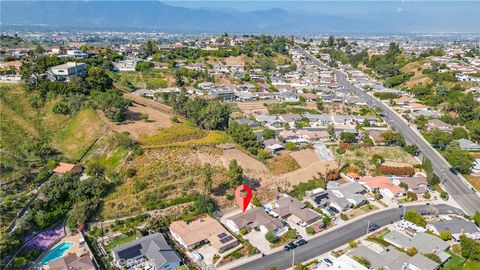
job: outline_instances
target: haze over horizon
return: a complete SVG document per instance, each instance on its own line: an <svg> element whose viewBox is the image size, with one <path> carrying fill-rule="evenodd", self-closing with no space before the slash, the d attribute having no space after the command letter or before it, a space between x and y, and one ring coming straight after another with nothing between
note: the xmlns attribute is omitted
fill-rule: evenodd
<svg viewBox="0 0 480 270"><path fill-rule="evenodd" d="M280 33L293 34L337 32L372 33L480 33L480 1L442 1L438 2L424 1L163 1L40 1L1 1L1 25L15 25L28 26L37 25L67 28L72 27L90 29L133 31L156 31L198 33L229 32Z"/></svg>

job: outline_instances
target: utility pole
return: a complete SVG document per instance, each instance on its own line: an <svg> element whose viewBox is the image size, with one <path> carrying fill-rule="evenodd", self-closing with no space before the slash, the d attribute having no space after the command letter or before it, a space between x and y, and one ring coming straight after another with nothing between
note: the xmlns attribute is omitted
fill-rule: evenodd
<svg viewBox="0 0 480 270"><path fill-rule="evenodd" d="M294 267L295 261L295 249L293 249L292 258L292 267Z"/></svg>
<svg viewBox="0 0 480 270"><path fill-rule="evenodd" d="M366 234L370 233L369 232L370 220L367 220L367 233Z"/></svg>

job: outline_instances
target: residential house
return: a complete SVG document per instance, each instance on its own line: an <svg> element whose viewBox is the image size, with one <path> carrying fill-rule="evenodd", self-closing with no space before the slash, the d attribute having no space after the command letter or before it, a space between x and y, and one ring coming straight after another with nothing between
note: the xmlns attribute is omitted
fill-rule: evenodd
<svg viewBox="0 0 480 270"><path fill-rule="evenodd" d="M331 202L332 207L336 205L339 207L337 209L345 210L353 206L359 207L363 205L368 204L368 199L363 195L366 191L366 188L360 184L356 182L349 182L341 185L334 181L330 181L327 185L327 189Z"/></svg>
<svg viewBox="0 0 480 270"><path fill-rule="evenodd" d="M92 260L89 256L79 256L75 253L72 253L49 262L48 265L48 270L63 270L67 269L76 270L96 270L96 268Z"/></svg>
<svg viewBox="0 0 480 270"><path fill-rule="evenodd" d="M375 144L381 144L385 141L382 135L385 131L383 130L374 129L370 129L366 132L368 132L368 135L372 140Z"/></svg>
<svg viewBox="0 0 480 270"><path fill-rule="evenodd" d="M459 147L463 150L472 151L480 151L480 145L479 145L476 143L467 139L465 139L463 138L456 141L459 143Z"/></svg>
<svg viewBox="0 0 480 270"><path fill-rule="evenodd" d="M318 131L314 130L301 129L300 131L299 129L296 133L299 137L300 138L307 140L312 143L318 142L322 142L330 139L330 134L326 131Z"/></svg>
<svg viewBox="0 0 480 270"><path fill-rule="evenodd" d="M159 233L155 233L147 236L142 237L126 244L116 247L112 251L114 261L118 267L134 268L137 265L142 264L148 267L148 269L159 270L166 270L175 269L181 264L182 260L169 245L163 235Z"/></svg>
<svg viewBox="0 0 480 270"><path fill-rule="evenodd" d="M288 195L285 195L278 199L274 203L274 207L272 210L272 214L277 215L281 218L300 225L305 226L313 224L318 222L322 220L322 216L315 211L307 207L305 203L303 203L292 197Z"/></svg>
<svg viewBox="0 0 480 270"><path fill-rule="evenodd" d="M415 254L414 256L409 259L406 265L408 270L436 270L440 268L440 265L436 262L420 254Z"/></svg>
<svg viewBox="0 0 480 270"><path fill-rule="evenodd" d="M279 136L283 138L284 140L288 141L298 139L300 138L299 135L297 135L295 131L291 130L282 130L279 134Z"/></svg>
<svg viewBox="0 0 480 270"><path fill-rule="evenodd" d="M252 120L248 118L241 118L236 120L237 124L241 125L243 124L247 124L249 126L253 128L254 127L259 127L260 125L259 123Z"/></svg>
<svg viewBox="0 0 480 270"><path fill-rule="evenodd" d="M270 153L272 155L279 151L284 150L286 150L285 149L282 143L279 141L275 139L267 139L269 140L265 140L264 143L265 149L267 149Z"/></svg>
<svg viewBox="0 0 480 270"><path fill-rule="evenodd" d="M400 196L404 194L404 189L395 184L388 178L384 176L365 176L360 179L359 182L367 187L369 191L374 191L376 190L380 192L383 196L387 197L392 198Z"/></svg>
<svg viewBox="0 0 480 270"><path fill-rule="evenodd" d="M419 110L426 111L432 109L429 106L414 102L412 102L402 106L404 109L413 110Z"/></svg>
<svg viewBox="0 0 480 270"><path fill-rule="evenodd" d="M52 172L59 174L65 174L71 172L77 173L81 173L82 171L82 166L78 164L72 164L68 163L60 162L58 166L52 170L54 171Z"/></svg>
<svg viewBox="0 0 480 270"><path fill-rule="evenodd" d="M316 208L325 208L330 206L330 197L328 192L322 189L310 194L309 196L305 197L305 200L309 202Z"/></svg>
<svg viewBox="0 0 480 270"><path fill-rule="evenodd" d="M285 123L281 120L279 120L276 116L268 115L256 115L255 117L256 121L261 123L263 125L269 127L275 128L279 128L283 127Z"/></svg>
<svg viewBox="0 0 480 270"><path fill-rule="evenodd" d="M418 176L394 178L393 183L397 184L404 183L408 185L408 190L415 193L419 195L423 195L428 189L428 183L426 177L422 175L416 175Z"/></svg>
<svg viewBox="0 0 480 270"><path fill-rule="evenodd" d="M71 78L77 76L82 77L86 76L86 63L68 62L67 63L60 65L48 68L47 72L47 76L51 81L64 82L69 82Z"/></svg>
<svg viewBox="0 0 480 270"><path fill-rule="evenodd" d="M254 207L242 213L235 215L226 219L226 225L232 232L239 233L240 229L252 229L257 230L265 234L270 231L276 235L280 235L287 231L288 227L282 223L279 219L271 216L261 207Z"/></svg>
<svg viewBox="0 0 480 270"><path fill-rule="evenodd" d="M442 131L451 132L453 131L453 126L442 121L438 119L431 119L426 125L428 131L433 131L434 129L438 129Z"/></svg>
<svg viewBox="0 0 480 270"><path fill-rule="evenodd" d="M302 120L302 118L300 115L296 114L281 114L283 115L279 115L279 119L288 124L291 128L295 128L295 122Z"/></svg>
<svg viewBox="0 0 480 270"><path fill-rule="evenodd" d="M307 118L311 126L326 126L333 123L333 121L332 116L329 115L313 114L307 112L302 115L306 118Z"/></svg>
<svg viewBox="0 0 480 270"><path fill-rule="evenodd" d="M398 247L407 249L413 247L415 247L419 253L423 254L428 253L435 253L441 259L442 263L448 260L451 256L444 251L450 247L448 242L444 241L436 236L423 232L418 232L413 236L409 236L400 232L396 230L393 230L383 236L385 241L394 245Z"/></svg>
<svg viewBox="0 0 480 270"><path fill-rule="evenodd" d="M360 179L360 175L359 175L356 173L347 173L346 176L347 179L351 181L358 182Z"/></svg>
<svg viewBox="0 0 480 270"><path fill-rule="evenodd" d="M443 232L451 232L454 240L459 241L460 235L464 234L470 238L480 240L480 230L473 221L466 220L462 219L453 219L449 220L435 222L432 222L427 225L427 228L433 232L438 235Z"/></svg>
<svg viewBox="0 0 480 270"><path fill-rule="evenodd" d="M113 71L135 71L136 69L136 65L143 60L139 59L128 59L126 60L119 61L117 62L113 62Z"/></svg>
<svg viewBox="0 0 480 270"><path fill-rule="evenodd" d="M184 247L189 250L192 250L206 243L209 243L217 249L220 254L235 247L239 244L238 240L234 237L216 220L209 216L204 216L196 220L188 223L184 221L173 221L169 227L172 237Z"/></svg>

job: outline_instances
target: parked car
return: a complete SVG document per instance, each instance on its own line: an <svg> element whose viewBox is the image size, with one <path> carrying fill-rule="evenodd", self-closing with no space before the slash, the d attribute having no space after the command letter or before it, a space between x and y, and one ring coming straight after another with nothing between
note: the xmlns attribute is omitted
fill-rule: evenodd
<svg viewBox="0 0 480 270"><path fill-rule="evenodd" d="M329 210L337 214L340 212L334 207L332 206L328 208L330 209Z"/></svg>
<svg viewBox="0 0 480 270"><path fill-rule="evenodd" d="M284 246L284 250L287 251L289 251L295 249L297 247L295 243L291 242L293 243L288 243L288 244Z"/></svg>
<svg viewBox="0 0 480 270"><path fill-rule="evenodd" d="M380 228L380 226L376 224L373 224L369 226L369 231L374 231Z"/></svg>
<svg viewBox="0 0 480 270"><path fill-rule="evenodd" d="M322 263L329 267L333 266L333 262L329 259L327 258L325 258L321 260Z"/></svg>
<svg viewBox="0 0 480 270"><path fill-rule="evenodd" d="M301 246L308 243L306 240L302 239L301 239L299 240L298 240L295 242L293 243L297 246Z"/></svg>

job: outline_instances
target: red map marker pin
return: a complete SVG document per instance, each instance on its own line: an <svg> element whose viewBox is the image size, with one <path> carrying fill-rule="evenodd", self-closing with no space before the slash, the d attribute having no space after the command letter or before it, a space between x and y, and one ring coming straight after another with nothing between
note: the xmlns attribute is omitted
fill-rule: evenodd
<svg viewBox="0 0 480 270"><path fill-rule="evenodd" d="M236 201L239 206L242 210L244 213L252 198L252 191L250 187L248 185L242 184L237 187L235 193ZM244 191L247 193L245 197L242 196L242 191Z"/></svg>

